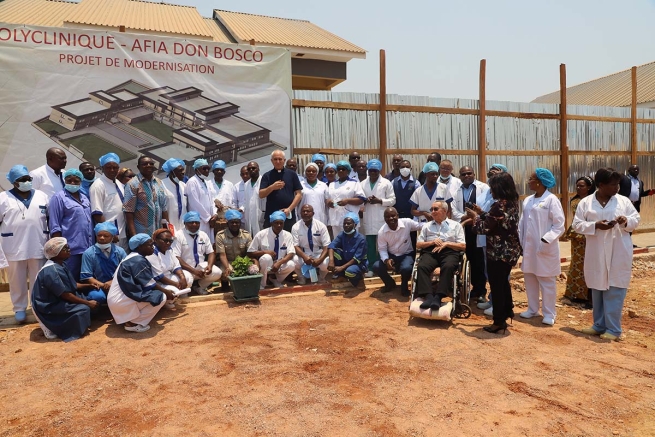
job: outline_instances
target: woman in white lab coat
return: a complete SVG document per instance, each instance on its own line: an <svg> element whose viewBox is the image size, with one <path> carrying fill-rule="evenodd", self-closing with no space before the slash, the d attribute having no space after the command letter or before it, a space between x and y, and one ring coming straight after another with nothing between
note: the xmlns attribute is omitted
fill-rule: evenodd
<svg viewBox="0 0 655 437"><path fill-rule="evenodd" d="M8 262L8 275L10 294L16 321L20 323L25 321L28 302L28 284L33 285L38 273L45 263L43 247L48 238L46 218L48 201L47 195L42 191L32 189L32 178L24 165L14 165L6 176L13 188L0 194L0 234L2 238L2 246Z"/></svg>
<svg viewBox="0 0 655 437"><path fill-rule="evenodd" d="M297 217L300 217L300 212L303 206L307 204L312 205L314 212L314 220L317 220L327 226L327 210L325 201L328 188L328 185L318 179L318 175L319 167L314 162L306 164L305 169L305 179L301 181L302 188L302 198L297 208Z"/></svg>
<svg viewBox="0 0 655 437"><path fill-rule="evenodd" d="M600 335L603 339L616 340L622 335L621 320L624 301L631 278L633 247L630 233L635 230L640 220L640 216L629 199L618 194L621 174L610 168L600 168L595 175L596 192L582 199L578 205L572 225L575 232L586 236L586 246L584 268L585 281L592 290L593 314L594 323L592 327L582 329L583 334Z"/></svg>
<svg viewBox="0 0 655 437"><path fill-rule="evenodd" d="M165 189L167 200L169 221L173 226L176 234L184 230L184 225L182 218L187 211L186 185L182 180L185 174L186 165L184 161L172 157L163 164L162 169L168 176L162 180Z"/></svg>
<svg viewBox="0 0 655 437"><path fill-rule="evenodd" d="M523 260L521 266L524 276L528 305L528 309L519 315L524 318L532 318L539 314L539 299L541 290L543 318L542 323L549 325L554 325L556 316L556 281L561 272L561 264L558 238L564 231L565 218L561 204L558 198L547 190L556 185L554 175L547 169L537 168L528 180L529 190L536 192L523 201L523 210L519 224L519 233L521 245L523 249Z"/></svg>
<svg viewBox="0 0 655 437"><path fill-rule="evenodd" d="M349 178L350 173L352 169L348 161L343 160L336 163L337 173L337 179L333 183L329 184L326 196L326 202L328 209L329 222L332 228L334 237L340 234L343 229L343 220L348 212L359 213L359 206L363 204L366 198L361 188L360 183Z"/></svg>

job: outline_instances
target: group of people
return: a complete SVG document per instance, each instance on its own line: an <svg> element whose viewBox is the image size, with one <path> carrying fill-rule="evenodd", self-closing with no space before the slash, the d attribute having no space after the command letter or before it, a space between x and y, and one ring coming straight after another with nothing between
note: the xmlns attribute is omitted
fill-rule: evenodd
<svg viewBox="0 0 655 437"><path fill-rule="evenodd" d="M193 174L187 177L187 163L171 158L160 167L166 177L158 178L155 160L145 155L138 158L136 174L120 166L119 156L110 152L99 159L100 176L93 163L83 162L78 169L66 169L66 152L54 147L46 153L46 165L32 171L21 165L13 166L7 176L13 188L0 194L0 228L16 321L23 322L28 302L28 283L32 285L31 305L46 337L73 340L84 334L97 307L107 304L116 322L131 332L144 332L161 307L175 308L175 298L181 293L208 294L207 288L231 275L236 257L248 256L262 273L260 287L281 287L294 271L298 282L349 281L353 286L362 288L364 277L378 275L384 283L383 293L398 287L389 272L401 273L401 294L409 295L409 282L417 251L421 254L417 269L416 294L425 296L421 307L439 309L450 292L449 283L464 250L472 271L472 296L495 322L485 330L504 333L508 318L514 318L509 273L521 255L529 307L520 317L536 317L541 309L544 324L553 325L556 318L555 287L560 268L558 239L564 233L564 216L560 201L550 190L556 182L550 170L537 168L528 183L534 194L524 200L520 219L517 189L506 167L497 163L488 170L488 185L477 180L472 166L462 166L456 178L452 162L433 152L415 180L410 162L394 154L391 171L383 177L379 159L363 160L356 151L335 164L328 163L324 155L315 153L300 175L297 162L278 150L271 154L273 169L261 175L256 161L242 166L237 184L225 179L226 163L198 159L192 164ZM625 249L640 218L631 201L617 194L621 175L610 169L599 169L595 176L595 203L580 197L571 231L586 236L587 244L596 246L584 261L584 276L594 302L594 326L587 332L616 337L620 336L620 312L627 287L625 272L619 275L612 257L600 254ZM492 292L487 303L487 281Z"/></svg>

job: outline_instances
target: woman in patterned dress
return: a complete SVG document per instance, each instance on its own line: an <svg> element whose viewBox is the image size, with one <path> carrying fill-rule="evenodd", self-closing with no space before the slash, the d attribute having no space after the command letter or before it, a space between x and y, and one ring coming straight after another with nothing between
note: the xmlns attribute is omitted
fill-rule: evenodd
<svg viewBox="0 0 655 437"><path fill-rule="evenodd" d="M564 236L571 242L571 260L567 280L566 290L563 296L574 302L583 303L590 307L591 303L591 296L590 289L587 287L584 276L584 261L585 255L586 237L573 231L570 226ZM582 176L576 180L576 195L571 199L570 208L572 215L574 215L579 202L587 196L595 193L595 185L592 179L586 176Z"/></svg>

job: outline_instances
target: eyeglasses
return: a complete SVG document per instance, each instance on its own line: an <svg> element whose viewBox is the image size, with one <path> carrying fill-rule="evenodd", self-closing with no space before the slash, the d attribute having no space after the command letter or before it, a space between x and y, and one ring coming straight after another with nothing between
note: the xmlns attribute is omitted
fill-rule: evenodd
<svg viewBox="0 0 655 437"><path fill-rule="evenodd" d="M169 239L157 238L161 241L169 244L171 244L175 241L173 239Z"/></svg>
<svg viewBox="0 0 655 437"><path fill-rule="evenodd" d="M360 157L349 157L349 160L359 160L362 158Z"/></svg>
<svg viewBox="0 0 655 437"><path fill-rule="evenodd" d="M436 207L438 208L434 208L434 207L430 209L430 211L435 212L442 210L443 209Z"/></svg>

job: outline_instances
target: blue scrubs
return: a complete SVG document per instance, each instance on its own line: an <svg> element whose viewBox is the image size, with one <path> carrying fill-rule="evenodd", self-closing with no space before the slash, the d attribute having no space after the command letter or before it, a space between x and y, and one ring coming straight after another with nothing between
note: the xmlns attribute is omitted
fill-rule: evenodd
<svg viewBox="0 0 655 437"><path fill-rule="evenodd" d="M356 286L368 270L367 251L367 246L366 237L356 231L352 237L351 237L342 232L332 241L328 247L334 250L334 258L335 266L341 266L354 259L355 263L348 267L341 275L345 275L352 285Z"/></svg>

